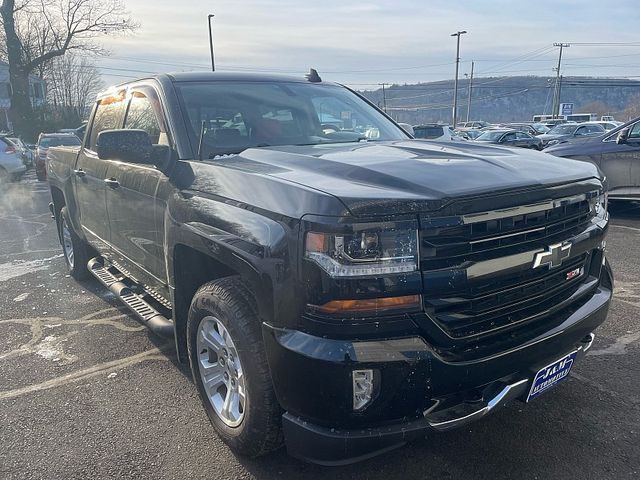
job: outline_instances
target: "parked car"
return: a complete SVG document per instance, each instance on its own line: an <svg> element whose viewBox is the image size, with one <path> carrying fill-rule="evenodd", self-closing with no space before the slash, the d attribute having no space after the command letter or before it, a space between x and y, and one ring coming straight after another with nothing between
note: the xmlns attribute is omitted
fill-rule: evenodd
<svg viewBox="0 0 640 480"><path fill-rule="evenodd" d="M454 134L459 137L466 140L474 140L478 137L484 133L484 129L476 129L462 130L456 129L455 131L454 129Z"/></svg>
<svg viewBox="0 0 640 480"><path fill-rule="evenodd" d="M27 168L31 168L33 165L33 153L31 149L24 143L23 143L21 139L17 137L7 137L7 139L13 143L16 147L17 151L19 154L20 158L23 163Z"/></svg>
<svg viewBox="0 0 640 480"><path fill-rule="evenodd" d="M542 141L537 137L533 136L528 133L511 129L493 129L485 131L474 140L477 142L489 143L512 147L519 147L540 150L542 149Z"/></svg>
<svg viewBox="0 0 640 480"><path fill-rule="evenodd" d="M79 137L79 138L83 138L86 127L86 122L82 122L81 125L75 128L65 128L61 129L56 133L72 133Z"/></svg>
<svg viewBox="0 0 640 480"><path fill-rule="evenodd" d="M591 122L584 122L582 123L569 123L555 126L548 133L537 136L542 142L544 147L565 141L575 138L583 138L593 136L600 136L606 131L600 124Z"/></svg>
<svg viewBox="0 0 640 480"><path fill-rule="evenodd" d="M569 121L563 118L558 118L556 119L549 119L542 122L541 123L550 129L554 128L556 126L569 123L573 124L578 122L573 121Z"/></svg>
<svg viewBox="0 0 640 480"><path fill-rule="evenodd" d="M503 127L510 128L528 133L531 135L535 136L547 133L549 132L550 128L545 125L541 123L507 123L500 126Z"/></svg>
<svg viewBox="0 0 640 480"><path fill-rule="evenodd" d="M581 141L570 141L548 147L545 152L555 156L576 159L590 162L598 166L607 178L610 200L640 200L640 117L633 120L597 137L591 137Z"/></svg>
<svg viewBox="0 0 640 480"><path fill-rule="evenodd" d="M490 125L488 122L484 121L470 121L468 122L461 122L456 125L457 130L458 129L477 129L486 127Z"/></svg>
<svg viewBox="0 0 640 480"><path fill-rule="evenodd" d="M40 181L45 181L47 177L46 168L46 161L48 149L55 146L81 146L81 140L73 133L41 133L38 139L36 150L35 168L37 179Z"/></svg>
<svg viewBox="0 0 640 480"><path fill-rule="evenodd" d="M595 121L589 123L596 123L602 126L605 130L605 131L609 131L622 125L623 123L624 122L610 121Z"/></svg>
<svg viewBox="0 0 640 480"><path fill-rule="evenodd" d="M433 123L434 124L422 124L413 126L413 134L416 139L440 140L451 141L461 141L462 139L453 131L449 125Z"/></svg>
<svg viewBox="0 0 640 480"><path fill-rule="evenodd" d="M15 144L7 137L0 137L0 185L12 180L18 179L27 169L20 157L19 147Z"/></svg>
<svg viewBox="0 0 640 480"><path fill-rule="evenodd" d="M605 320L614 284L603 246L608 225L604 180L595 165L521 150L470 142L440 143L415 140L371 103L345 87L320 80L234 73L192 72L158 76L124 84L97 97L82 148L58 147L48 150L48 172L54 213L67 269L74 278L96 277L153 331L174 338L179 362L188 362L205 411L218 435L236 452L254 457L276 449L283 439L291 455L322 464L339 464L361 460L437 431L463 427L515 399L531 401L563 379L593 344L595 329ZM349 121L335 130L324 131L318 109ZM375 141L365 141L361 132L377 131Z"/></svg>

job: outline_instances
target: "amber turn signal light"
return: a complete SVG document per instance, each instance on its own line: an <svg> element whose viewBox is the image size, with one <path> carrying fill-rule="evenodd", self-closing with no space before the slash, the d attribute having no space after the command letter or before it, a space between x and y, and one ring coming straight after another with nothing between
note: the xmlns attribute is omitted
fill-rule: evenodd
<svg viewBox="0 0 640 480"><path fill-rule="evenodd" d="M358 313L402 309L419 308L420 304L420 295L410 295L408 296L354 300L334 300L319 306L311 306L319 313L331 314L357 312Z"/></svg>

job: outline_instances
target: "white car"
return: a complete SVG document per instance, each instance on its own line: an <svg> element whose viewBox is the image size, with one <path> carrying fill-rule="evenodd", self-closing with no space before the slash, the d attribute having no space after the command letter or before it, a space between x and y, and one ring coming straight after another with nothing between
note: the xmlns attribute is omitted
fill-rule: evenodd
<svg viewBox="0 0 640 480"><path fill-rule="evenodd" d="M26 167L21 159L19 149L15 144L5 137L0 137L0 185L10 180L17 179L26 171Z"/></svg>

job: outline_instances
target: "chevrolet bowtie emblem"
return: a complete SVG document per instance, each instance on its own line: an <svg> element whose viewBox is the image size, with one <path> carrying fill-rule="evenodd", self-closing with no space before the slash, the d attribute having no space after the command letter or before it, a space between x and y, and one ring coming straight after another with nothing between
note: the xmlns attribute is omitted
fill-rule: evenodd
<svg viewBox="0 0 640 480"><path fill-rule="evenodd" d="M534 258L533 268L549 265L549 268L554 268L560 266L564 260L570 256L571 244L569 243L562 244L555 244L548 247L546 251L540 252L535 255Z"/></svg>

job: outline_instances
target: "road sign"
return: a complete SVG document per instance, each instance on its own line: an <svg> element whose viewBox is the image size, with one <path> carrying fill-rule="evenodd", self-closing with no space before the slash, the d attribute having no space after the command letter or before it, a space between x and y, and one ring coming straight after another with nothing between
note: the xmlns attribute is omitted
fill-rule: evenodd
<svg viewBox="0 0 640 480"><path fill-rule="evenodd" d="M566 116L567 115L571 115L573 114L573 110L574 104L572 103L561 103L560 106L560 115Z"/></svg>

